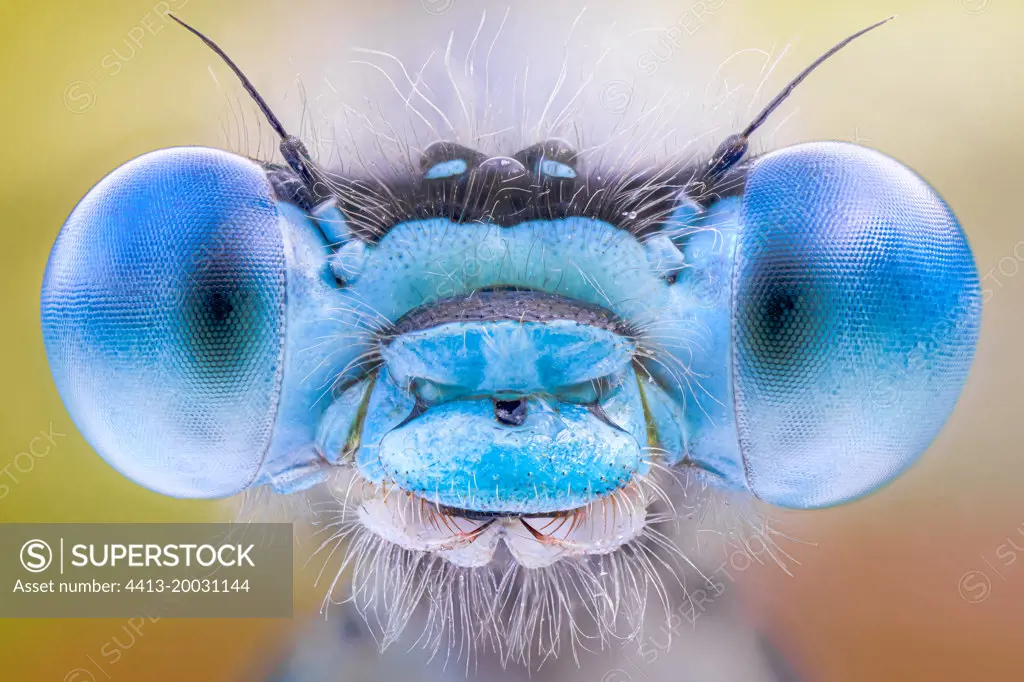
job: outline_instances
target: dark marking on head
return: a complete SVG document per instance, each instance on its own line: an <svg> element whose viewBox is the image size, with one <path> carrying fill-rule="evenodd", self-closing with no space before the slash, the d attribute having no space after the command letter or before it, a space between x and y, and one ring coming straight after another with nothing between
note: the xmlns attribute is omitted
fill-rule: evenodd
<svg viewBox="0 0 1024 682"><path fill-rule="evenodd" d="M545 172L545 162L552 164L558 164L567 168L574 172L578 171L579 158L577 152L567 141L557 138L553 138L527 148L515 154L515 158L533 173L539 176L553 178L568 177Z"/></svg>
<svg viewBox="0 0 1024 682"><path fill-rule="evenodd" d="M352 178L324 172L336 202L354 236L372 245L396 226L406 221L443 218L457 224L488 223L506 227L528 221L565 219L576 217L604 222L641 238L665 228L682 202L696 202L705 207L718 200L742 193L749 163L738 165L712 182L701 175L704 163L683 164L677 161L628 172L583 168L577 153L564 142L556 140L533 146L507 157L490 157L452 142L439 142L426 147L415 173L394 172L390 177ZM278 199L302 206L311 199L305 184L287 167L265 165Z"/></svg>
<svg viewBox="0 0 1024 682"><path fill-rule="evenodd" d="M465 296L453 297L413 309L400 318L391 329L381 337L381 342L387 345L397 336L454 322L491 322L495 321L544 322L567 320L617 333L629 338L636 338L637 334L627 322L608 309L595 305L540 291L507 289L477 291Z"/></svg>
<svg viewBox="0 0 1024 682"><path fill-rule="evenodd" d="M509 426L520 426L525 422L527 415L527 403L525 399L518 399L514 400L496 400L494 403L494 412L496 420L500 423Z"/></svg>

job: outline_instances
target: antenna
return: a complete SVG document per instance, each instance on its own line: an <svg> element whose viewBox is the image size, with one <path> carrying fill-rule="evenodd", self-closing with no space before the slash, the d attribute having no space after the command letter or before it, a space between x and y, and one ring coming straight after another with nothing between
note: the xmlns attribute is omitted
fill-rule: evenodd
<svg viewBox="0 0 1024 682"><path fill-rule="evenodd" d="M197 37L217 55L221 58L234 73L281 139L279 148L288 165L296 172L312 195L315 204L324 196L316 188L322 184L317 178L318 170L303 143L296 137L287 133L282 124L250 81L233 61L216 43L199 31L169 12L168 16Z"/></svg>
<svg viewBox="0 0 1024 682"><path fill-rule="evenodd" d="M750 137L811 73L827 60L854 40L894 19L895 15L860 30L836 44L797 75L753 120L741 133L731 135L725 139L713 154L704 174L705 179L716 179L741 160L748 150Z"/></svg>

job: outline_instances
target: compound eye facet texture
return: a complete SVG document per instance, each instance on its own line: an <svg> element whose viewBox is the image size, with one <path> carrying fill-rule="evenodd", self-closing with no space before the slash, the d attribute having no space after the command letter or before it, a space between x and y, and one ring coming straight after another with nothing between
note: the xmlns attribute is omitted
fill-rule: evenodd
<svg viewBox="0 0 1024 682"><path fill-rule="evenodd" d="M219 150L192 147L166 149L142 155L111 172L82 199L66 222L51 253L42 287L41 308L43 334L50 366L61 397L83 436L111 465L136 482L158 492L179 497L217 497L238 493L254 480L269 446L280 385L285 303L285 262L278 208L263 168L250 160Z"/></svg>
<svg viewBox="0 0 1024 682"><path fill-rule="evenodd" d="M748 488L760 498L780 506L806 508L828 506L862 496L897 476L927 448L953 410L970 367L980 324L981 302L979 282L970 247L953 213L931 187L910 169L879 152L845 143L813 143L786 148L757 159L750 170L742 204L733 283L732 364L736 427Z"/></svg>

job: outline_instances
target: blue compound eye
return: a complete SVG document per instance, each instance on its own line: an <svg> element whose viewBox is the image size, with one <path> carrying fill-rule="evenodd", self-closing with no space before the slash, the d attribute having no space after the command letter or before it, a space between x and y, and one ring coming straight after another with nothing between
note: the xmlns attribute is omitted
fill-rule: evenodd
<svg viewBox="0 0 1024 682"><path fill-rule="evenodd" d="M981 304L978 277L968 244L952 211L920 177L891 158L861 147L836 142L799 145L763 156L752 164L739 214L740 229L733 268L731 354L736 431L747 487L762 499L783 506L801 508L828 506L861 496L897 476L930 444L951 412L968 373L979 328Z"/></svg>
<svg viewBox="0 0 1024 682"><path fill-rule="evenodd" d="M278 207L263 169L256 163L225 152L202 148L174 148L142 155L109 174L84 197L67 220L51 253L41 294L42 325L48 358L58 389L77 426L88 441L113 466L137 482L161 493L184 497L213 497L234 494L254 481L268 450L278 398L284 341L285 259Z"/></svg>

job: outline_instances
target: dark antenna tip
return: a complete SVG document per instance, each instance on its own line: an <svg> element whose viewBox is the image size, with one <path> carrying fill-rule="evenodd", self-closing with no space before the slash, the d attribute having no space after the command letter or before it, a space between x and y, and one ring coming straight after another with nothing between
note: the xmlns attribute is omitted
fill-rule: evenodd
<svg viewBox="0 0 1024 682"><path fill-rule="evenodd" d="M839 42L819 57L791 80L783 90L773 98L741 133L730 136L716 149L703 176L708 179L718 177L742 159L748 148L750 137L813 71L835 54L861 36L882 26L897 17L894 15L858 31Z"/></svg>
<svg viewBox="0 0 1024 682"><path fill-rule="evenodd" d="M228 55L213 41L205 35L173 14L168 13L171 19L199 38L209 48L231 69L281 139L280 150L287 163L300 177L310 192L314 201L320 200L323 194L320 190L322 185L317 179L317 169L305 146L298 138L287 133L282 124L250 81Z"/></svg>
<svg viewBox="0 0 1024 682"><path fill-rule="evenodd" d="M288 135L283 126L262 97L241 70L217 44L201 32L169 12L168 16L205 43L213 52L219 56L234 73L250 96L254 100L277 134L284 140Z"/></svg>

